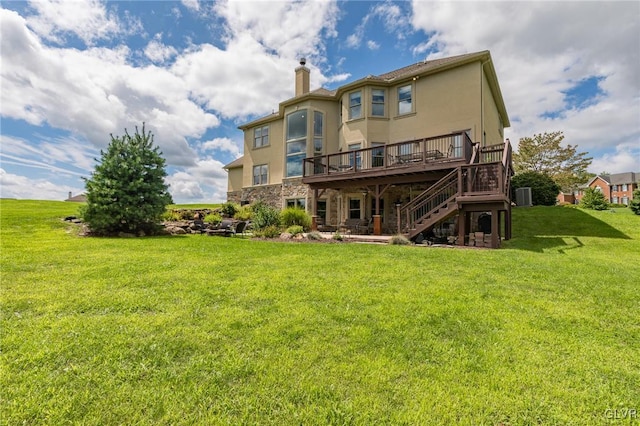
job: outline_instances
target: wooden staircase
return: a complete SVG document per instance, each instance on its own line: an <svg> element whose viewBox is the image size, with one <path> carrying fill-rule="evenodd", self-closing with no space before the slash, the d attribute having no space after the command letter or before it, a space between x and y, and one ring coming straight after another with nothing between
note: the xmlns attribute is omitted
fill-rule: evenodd
<svg viewBox="0 0 640 426"><path fill-rule="evenodd" d="M497 213L501 211L508 211L508 225L507 238L510 238L510 179L512 174L511 161L511 147L509 143L482 148L474 153L471 164L457 167L429 188L401 208L401 217L404 223L403 232L408 238L412 239L436 224L463 212L465 216L470 212L485 209ZM464 230L458 236L464 236ZM465 221L465 228L470 225Z"/></svg>

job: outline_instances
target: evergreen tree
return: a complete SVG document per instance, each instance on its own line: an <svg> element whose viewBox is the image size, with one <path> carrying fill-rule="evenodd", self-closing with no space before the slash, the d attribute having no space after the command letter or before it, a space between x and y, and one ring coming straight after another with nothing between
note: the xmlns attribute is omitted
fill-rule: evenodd
<svg viewBox="0 0 640 426"><path fill-rule="evenodd" d="M158 147L153 147L153 134L145 132L144 123L140 134L136 126L136 133L131 137L125 128L125 135L121 137L111 136L111 141L106 151L101 151L101 157L91 177L85 180L86 186L87 203L81 213L92 233L99 235L111 235L123 232L139 234L144 233L153 233L166 207L172 200L164 180L167 175L165 171L165 161Z"/></svg>
<svg viewBox="0 0 640 426"><path fill-rule="evenodd" d="M523 187L530 187L532 200L533 205L555 205L560 189L559 185L551 178L547 175L542 173L534 172L529 171L517 174L512 178L511 182L512 192L513 190L512 198L515 199L515 189Z"/></svg>
<svg viewBox="0 0 640 426"><path fill-rule="evenodd" d="M633 199L629 202L629 207L636 215L640 215L640 189L637 189L633 191Z"/></svg>
<svg viewBox="0 0 640 426"><path fill-rule="evenodd" d="M586 189L582 198L580 201L580 207L589 209L600 210L607 210L609 207L607 200L602 192L590 187Z"/></svg>

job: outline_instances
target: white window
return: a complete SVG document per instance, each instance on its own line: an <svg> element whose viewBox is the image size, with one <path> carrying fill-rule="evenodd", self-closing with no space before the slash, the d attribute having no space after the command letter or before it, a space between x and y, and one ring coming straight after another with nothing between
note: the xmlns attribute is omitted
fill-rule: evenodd
<svg viewBox="0 0 640 426"><path fill-rule="evenodd" d="M269 126L264 126L262 127L258 127L254 129L254 148L257 148L269 145Z"/></svg>
<svg viewBox="0 0 640 426"><path fill-rule="evenodd" d="M627 184L623 184L622 187L622 191L626 191L628 190L628 186Z"/></svg>
<svg viewBox="0 0 640 426"><path fill-rule="evenodd" d="M616 196L615 195L612 199L613 204L618 204L618 197Z"/></svg>
<svg viewBox="0 0 640 426"><path fill-rule="evenodd" d="M362 108L361 91L356 91L358 92L353 92L349 94L349 119L356 119L362 117Z"/></svg>
<svg viewBox="0 0 640 426"><path fill-rule="evenodd" d="M612 190L613 191L617 191L618 189L617 185L613 185Z"/></svg>
<svg viewBox="0 0 640 426"><path fill-rule="evenodd" d="M399 115L411 113L413 111L412 102L412 84L407 84L409 85L402 86L398 88L398 113Z"/></svg>
<svg viewBox="0 0 640 426"><path fill-rule="evenodd" d="M253 185L264 185L268 183L268 165L258 165L253 167Z"/></svg>
<svg viewBox="0 0 640 426"><path fill-rule="evenodd" d="M372 105L371 114L372 116L383 117L385 116L385 89L372 89Z"/></svg>
<svg viewBox="0 0 640 426"><path fill-rule="evenodd" d="M306 156L307 132L307 111L304 109L295 112L287 116L286 159L286 177L301 176L303 167L303 161Z"/></svg>
<svg viewBox="0 0 640 426"><path fill-rule="evenodd" d="M628 197L624 196L623 198L622 196L622 204L627 205L628 205L629 201Z"/></svg>

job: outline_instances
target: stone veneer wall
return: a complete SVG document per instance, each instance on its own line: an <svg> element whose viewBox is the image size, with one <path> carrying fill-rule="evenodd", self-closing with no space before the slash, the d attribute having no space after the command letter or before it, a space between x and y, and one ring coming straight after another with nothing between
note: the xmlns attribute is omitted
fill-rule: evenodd
<svg viewBox="0 0 640 426"><path fill-rule="evenodd" d="M308 186L302 183L301 179L289 179L280 184L255 186L243 188L241 191L227 192L227 201L241 204L241 202L253 203L257 201L262 201L271 206L278 209L283 209L285 205L285 200L292 198L305 198L308 206L310 202Z"/></svg>

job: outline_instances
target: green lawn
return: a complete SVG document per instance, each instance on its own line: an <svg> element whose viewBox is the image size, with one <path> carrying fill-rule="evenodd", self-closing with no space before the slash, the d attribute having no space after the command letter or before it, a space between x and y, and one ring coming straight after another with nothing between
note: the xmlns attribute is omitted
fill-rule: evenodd
<svg viewBox="0 0 640 426"><path fill-rule="evenodd" d="M1 200L1 360L0 379L2 424L100 425L123 424L423 425L638 424L640 408L640 218L625 210L594 212L558 207L514 209L514 238L499 249L450 249L352 244L299 244L194 235L146 238L81 238L60 218L76 213L77 205L59 202Z"/></svg>

